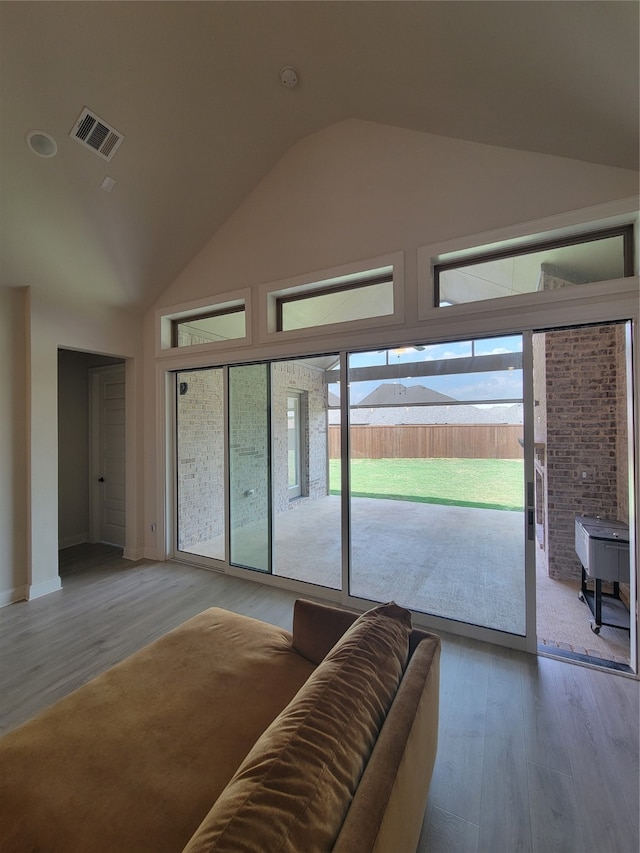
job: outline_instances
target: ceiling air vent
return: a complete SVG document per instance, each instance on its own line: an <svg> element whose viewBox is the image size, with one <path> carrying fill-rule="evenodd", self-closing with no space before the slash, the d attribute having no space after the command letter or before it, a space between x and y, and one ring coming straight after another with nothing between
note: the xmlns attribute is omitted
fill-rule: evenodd
<svg viewBox="0 0 640 853"><path fill-rule="evenodd" d="M109 162L125 137L85 107L71 130L70 136Z"/></svg>

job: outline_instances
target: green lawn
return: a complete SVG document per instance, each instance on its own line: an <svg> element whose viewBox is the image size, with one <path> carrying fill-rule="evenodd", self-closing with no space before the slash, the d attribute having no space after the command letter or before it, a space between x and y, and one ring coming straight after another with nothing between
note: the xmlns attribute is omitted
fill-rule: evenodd
<svg viewBox="0 0 640 853"><path fill-rule="evenodd" d="M351 481L352 495L358 497L379 498L514 511L523 510L523 464L521 460L469 459L448 459L356 459L351 461ZM330 460L330 494L340 494L340 460Z"/></svg>

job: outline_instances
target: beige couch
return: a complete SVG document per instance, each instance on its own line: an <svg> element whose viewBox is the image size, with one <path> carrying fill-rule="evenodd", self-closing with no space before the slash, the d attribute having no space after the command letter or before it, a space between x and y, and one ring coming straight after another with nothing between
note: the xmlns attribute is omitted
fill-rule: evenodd
<svg viewBox="0 0 640 853"><path fill-rule="evenodd" d="M5 853L176 853L289 851L295 853L332 850L338 853L409 853L416 849L435 757L437 740L440 642L434 635L411 629L409 612L389 603L360 616L302 600L295 603L293 633L215 607L203 612L98 677L0 740L0 849Z"/></svg>

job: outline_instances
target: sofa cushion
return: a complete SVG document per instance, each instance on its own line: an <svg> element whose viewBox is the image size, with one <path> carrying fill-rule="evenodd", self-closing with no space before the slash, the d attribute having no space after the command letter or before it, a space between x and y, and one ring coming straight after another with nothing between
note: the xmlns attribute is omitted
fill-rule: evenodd
<svg viewBox="0 0 640 853"><path fill-rule="evenodd" d="M5 853L36 850L59 853L175 853L185 846L256 741L316 668L292 649L290 633L251 618L212 607L114 667L0 740L0 849Z"/></svg>
<svg viewBox="0 0 640 853"><path fill-rule="evenodd" d="M357 850L371 853L413 851L417 850L436 753L438 733L440 638L421 631L423 638L410 658L393 703L386 717L335 844L331 853L353 853Z"/></svg>
<svg viewBox="0 0 640 853"><path fill-rule="evenodd" d="M372 609L359 617L338 642L289 704L266 730L221 795L186 848L184 853L204 853L208 851L239 853L243 851L293 853L312 853L331 850L387 712L392 702L406 666L411 618L408 611L392 603Z"/></svg>

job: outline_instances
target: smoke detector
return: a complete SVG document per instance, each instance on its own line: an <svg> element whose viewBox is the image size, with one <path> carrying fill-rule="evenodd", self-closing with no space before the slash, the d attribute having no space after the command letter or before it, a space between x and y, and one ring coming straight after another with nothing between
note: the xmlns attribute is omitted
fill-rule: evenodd
<svg viewBox="0 0 640 853"><path fill-rule="evenodd" d="M290 66L284 66L280 72L280 78L282 85L286 88L294 88L298 82L298 73L296 69Z"/></svg>
<svg viewBox="0 0 640 853"><path fill-rule="evenodd" d="M107 161L111 160L124 138L122 134L85 107L76 121L69 135L77 141Z"/></svg>

